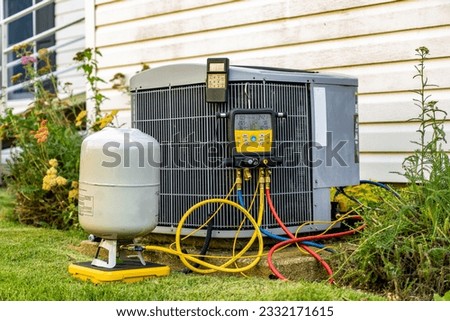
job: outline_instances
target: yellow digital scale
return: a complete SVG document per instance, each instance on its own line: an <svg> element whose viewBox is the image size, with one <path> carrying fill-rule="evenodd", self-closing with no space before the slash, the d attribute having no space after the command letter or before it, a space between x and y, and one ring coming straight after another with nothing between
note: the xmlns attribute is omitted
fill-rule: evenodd
<svg viewBox="0 0 450 321"><path fill-rule="evenodd" d="M91 262L80 262L74 263L69 266L68 271L75 278L85 281L89 281L96 284L118 281L129 283L141 281L147 278L163 276L166 276L170 274L170 267L155 263L147 262L144 267L139 261L130 261L132 260L118 263L112 268L93 266Z"/></svg>

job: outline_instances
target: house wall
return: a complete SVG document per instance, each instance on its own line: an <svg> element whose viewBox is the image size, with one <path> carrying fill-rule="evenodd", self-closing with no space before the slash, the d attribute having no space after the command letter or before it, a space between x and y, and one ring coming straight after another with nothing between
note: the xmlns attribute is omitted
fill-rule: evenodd
<svg viewBox="0 0 450 321"><path fill-rule="evenodd" d="M205 62L207 57L229 57L232 64L260 65L304 69L346 74L359 77L360 140L361 156L361 178L390 182L401 181L402 177L391 172L401 171L401 162L416 146L410 142L416 138L417 123L406 121L418 115L418 108L413 105L414 91L418 86L414 66L417 62L416 47L427 46L432 56L426 65L427 74L431 82L440 86L429 89L433 99L438 100L441 108L450 111L450 69L450 0L416 1L360 0L321 1L307 0L243 0L239 1L223 0L114 0L86 0L87 47L97 47L103 55L99 59L99 77L109 81L119 71L129 77L140 70L142 62L154 67L166 64L189 62ZM111 89L111 83L103 85L103 93L110 98L103 106L105 111L119 108L119 122L130 125L130 103L128 94Z"/></svg>
<svg viewBox="0 0 450 321"><path fill-rule="evenodd" d="M77 39L81 39L67 46L56 49L56 60L57 70L61 70L75 66L73 59L75 53L85 48L84 33L85 35L85 26L84 21L82 21L56 32L55 37L57 46ZM84 2L77 0L55 0L55 27L84 18ZM85 81L81 72L73 69L68 72L56 75L60 84L69 83L73 84L70 87L74 94L83 94L86 90L85 85ZM13 108L16 113L24 112L29 106L31 99L14 99L7 102L8 107Z"/></svg>
<svg viewBox="0 0 450 321"><path fill-rule="evenodd" d="M72 42L72 44L63 47L57 50L56 61L58 70L72 67L75 65L73 58L77 52L84 50L85 46L84 36L85 32L85 26L84 21L73 25L57 32L56 35L56 44L62 44ZM85 12L84 7L84 1L74 0L58 0L55 4L55 25L57 26L74 21L84 17ZM83 93L85 92L85 80L81 72L74 69L57 77L62 84L67 83L72 83L71 88L74 94ZM76 41L81 38L84 39Z"/></svg>

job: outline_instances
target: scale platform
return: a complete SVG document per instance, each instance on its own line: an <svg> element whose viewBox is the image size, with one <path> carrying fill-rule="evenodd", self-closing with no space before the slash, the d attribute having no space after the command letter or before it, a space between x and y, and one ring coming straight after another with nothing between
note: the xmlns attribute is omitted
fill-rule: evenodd
<svg viewBox="0 0 450 321"><path fill-rule="evenodd" d="M80 262L71 264L68 268L69 273L74 277L86 281L90 281L95 284L118 281L129 283L141 281L147 278L163 276L167 276L170 272L170 268L167 266L155 263L148 262L144 265L138 261L124 261L122 262L118 262L113 268L109 268L93 266L90 262Z"/></svg>

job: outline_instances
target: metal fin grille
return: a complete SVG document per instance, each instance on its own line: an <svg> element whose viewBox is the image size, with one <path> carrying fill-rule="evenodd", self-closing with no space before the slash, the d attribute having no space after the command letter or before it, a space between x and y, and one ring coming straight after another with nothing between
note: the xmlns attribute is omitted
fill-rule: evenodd
<svg viewBox="0 0 450 321"><path fill-rule="evenodd" d="M225 120L216 118L216 112L226 112L235 108L268 109L289 114L287 119L279 120L275 145L279 156L284 157L284 165L272 170L271 194L280 216L287 226L297 226L313 218L311 169L307 164L306 154L310 138L310 105L307 85L302 83L233 82L229 83L228 102L223 104L206 104L205 99L205 84L190 85L177 87L132 91L132 125L157 139L161 145L161 190L159 226L176 227L182 215L195 203L210 198L224 198L235 181L235 170L223 167L222 160L229 156L227 125ZM236 215L235 210L230 207L224 207L220 216L215 218L214 225L215 230L237 230L241 224L242 216ZM216 207L212 205L204 207L186 221L185 227L196 228L204 223L208 215L214 212ZM256 170L253 178L243 186L244 197L247 207L251 202L257 184ZM266 207L262 226L269 230L279 227ZM257 199L250 213L257 217ZM254 228L248 223L243 223L242 230ZM231 199L237 201L236 196L232 194Z"/></svg>

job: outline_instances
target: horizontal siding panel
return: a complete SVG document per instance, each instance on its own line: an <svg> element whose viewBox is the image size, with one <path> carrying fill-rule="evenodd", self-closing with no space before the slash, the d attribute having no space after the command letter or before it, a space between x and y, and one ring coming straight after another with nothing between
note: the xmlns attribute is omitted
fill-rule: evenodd
<svg viewBox="0 0 450 321"><path fill-rule="evenodd" d="M84 10L78 10L80 11L75 11L61 15L55 16L55 22L56 26L58 26L75 21L79 19L84 17ZM80 35L84 34L84 29L83 29L82 33L78 34Z"/></svg>
<svg viewBox="0 0 450 321"><path fill-rule="evenodd" d="M114 120L112 125L118 127L130 128L131 126L131 111L129 110L120 110L116 116Z"/></svg>
<svg viewBox="0 0 450 321"><path fill-rule="evenodd" d="M286 0L277 1L269 0L224 1L224 0L191 0L187 1L167 0L163 1L157 0L128 0L126 1L121 1L105 6L98 7L97 12L97 26L100 27L107 24L114 24L126 21L143 19L183 11L194 9L199 11L206 7L206 11L199 13L205 22L210 22L214 19L226 20L230 19L234 19L233 15L244 15L248 12L249 8L254 8L253 12L254 16L250 21L258 22L262 20L269 19L290 18L300 16L304 16L354 8L389 3L395 3L395 0L356 0L322 1L298 0L294 1ZM260 7L267 16L267 18L259 14ZM208 17L209 11L213 17Z"/></svg>
<svg viewBox="0 0 450 321"><path fill-rule="evenodd" d="M57 32L56 35L56 40L64 43L74 39L80 38L83 34L84 30L84 24L82 23L78 23L80 24L73 25L69 27ZM84 42L83 40L83 45L81 46L84 46Z"/></svg>
<svg viewBox="0 0 450 321"><path fill-rule="evenodd" d="M450 26L439 27L439 28L408 31L391 34L377 35L319 42L271 47L280 41L281 33L276 41L270 35L270 30L260 31L257 38L255 33L244 30L236 38L236 32L231 30L223 30L216 32L210 32L203 35L194 35L157 40L104 48L100 48L103 54L101 62L101 67L136 64L143 61L163 62L167 61L178 62L202 57L224 55L228 56L232 63L241 64L274 66L304 69L327 68L339 66L346 66L416 59L414 49L422 45L427 46L433 53L434 57L448 57L448 49L442 43L450 43Z"/></svg>
<svg viewBox="0 0 450 321"><path fill-rule="evenodd" d="M393 93L360 95L358 100L359 110L359 117L360 123L394 122L399 122L414 118L419 114L420 110L414 103L413 99L418 98L417 94L410 92L403 92L401 93ZM438 101L438 107L446 112L450 117L450 89L443 90L437 89L439 90L430 90L426 93L431 95L430 99Z"/></svg>
<svg viewBox="0 0 450 321"><path fill-rule="evenodd" d="M395 153L389 154L361 154L360 159L360 175L361 179L374 180L385 182L406 182L406 179L402 175L398 174L403 172L402 168L402 164L404 160L409 154Z"/></svg>
<svg viewBox="0 0 450 321"><path fill-rule="evenodd" d="M422 28L449 24L450 8L450 2L445 2L431 7L425 2L408 3L402 2L387 6L358 8L350 11L336 11L326 14L296 17L291 17L297 10L291 10L286 18L286 9L274 2L262 4L251 1L237 4L233 3L227 6L227 19L223 19L225 10L220 7L176 13L142 20L136 20L98 28L98 47L107 46L147 40L178 36L191 33L203 33L207 31L228 28L235 30L245 25L246 32L253 28L257 38L259 32L270 32L266 37L272 39L279 39L284 44L310 42L364 35Z"/></svg>
<svg viewBox="0 0 450 321"><path fill-rule="evenodd" d="M95 1L95 5L103 5L111 3L118 1L123 1L121 0L92 0Z"/></svg>
<svg viewBox="0 0 450 321"><path fill-rule="evenodd" d="M197 8L205 7L228 2L232 2L232 0L185 0L181 1L175 0L133 0L113 1L109 1L107 5L97 0L95 4L99 5L96 10L96 25L101 26L107 24L114 24L121 21L134 20L142 18L166 14L179 11L196 9Z"/></svg>
<svg viewBox="0 0 450 321"><path fill-rule="evenodd" d="M73 58L75 54L74 52L76 48L77 49L79 48L73 47L67 50L63 51L58 51L57 58L57 63L59 68L62 68L60 67L65 66L66 67L75 65L76 63L73 59ZM83 50L82 47L81 50Z"/></svg>
<svg viewBox="0 0 450 321"><path fill-rule="evenodd" d="M102 111L121 110L129 110L131 107L130 98L128 94L117 90L109 89L111 90L106 90L102 92L107 98L103 103L101 107Z"/></svg>
<svg viewBox="0 0 450 321"><path fill-rule="evenodd" d="M365 124L360 127L360 152L412 152L419 147L411 141L419 141L420 137L416 130L419 128L419 123L413 122L404 122L398 123L385 124L381 123L377 124ZM450 137L450 129L447 121L445 131L447 137ZM450 143L447 143L442 146L447 149L450 147ZM427 135L428 139L431 135Z"/></svg>
<svg viewBox="0 0 450 321"><path fill-rule="evenodd" d="M79 11L83 12L84 10L84 1L74 0L59 0L55 2L55 15L56 17L61 16L65 14L70 13L77 11Z"/></svg>
<svg viewBox="0 0 450 321"><path fill-rule="evenodd" d="M72 94L78 94L85 93L86 91L85 83L85 79L82 75L72 72L70 73L65 73L58 76L58 80L60 84L64 85L70 83L71 85L67 87L68 93L72 92Z"/></svg>
<svg viewBox="0 0 450 321"><path fill-rule="evenodd" d="M388 93L393 92L408 91L414 88L418 88L420 84L419 79L413 77L417 72L414 66L419 64L418 57L415 56L416 60L381 64L373 64L351 67L345 67L330 69L319 69L320 72L336 72L357 77L359 81L359 86L358 90L360 94L379 93ZM450 57L437 59L433 59L434 54L431 50L430 57L425 63L425 72L431 84L435 84L442 88L450 88L450 61ZM414 53L414 48L411 52Z"/></svg>
<svg viewBox="0 0 450 321"><path fill-rule="evenodd" d="M396 61L416 60L415 49L420 46L426 46L432 51L434 57L449 57L449 50L443 44L450 43L450 26L444 26L437 28L403 32L337 40L327 41L302 45L296 45L229 53L228 56L235 61L242 64L253 64L282 66L303 69L312 69L349 66L354 65L363 65Z"/></svg>

